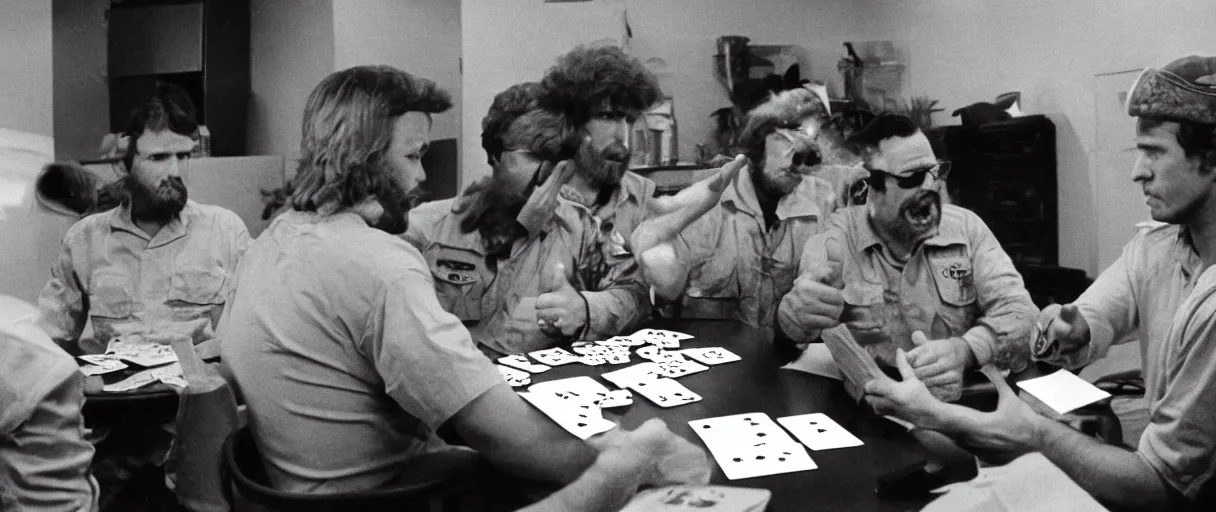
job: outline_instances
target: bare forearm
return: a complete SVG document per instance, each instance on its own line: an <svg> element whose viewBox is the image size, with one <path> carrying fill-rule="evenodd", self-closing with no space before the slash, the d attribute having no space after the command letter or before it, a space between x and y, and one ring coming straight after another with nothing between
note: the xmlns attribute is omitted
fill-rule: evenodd
<svg viewBox="0 0 1216 512"><path fill-rule="evenodd" d="M521 512L564 512L573 510L592 512L619 510L631 499L639 485L639 471L621 471L614 463L605 461L603 456L576 480L544 500L522 510Z"/></svg>
<svg viewBox="0 0 1216 512"><path fill-rule="evenodd" d="M1037 432L1033 449L1041 452L1089 493L1102 500L1139 510L1160 510L1169 507L1170 491L1153 468L1133 451L1106 444L1060 423L1044 417L1035 418Z"/></svg>

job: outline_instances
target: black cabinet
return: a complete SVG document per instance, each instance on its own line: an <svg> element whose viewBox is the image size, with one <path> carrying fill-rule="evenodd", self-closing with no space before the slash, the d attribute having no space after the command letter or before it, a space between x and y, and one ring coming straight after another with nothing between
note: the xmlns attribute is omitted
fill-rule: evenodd
<svg viewBox="0 0 1216 512"><path fill-rule="evenodd" d="M180 86L191 96L198 113L199 122L206 125L211 135L210 151L212 156L242 156L246 154L247 111L250 94L250 0L125 0L112 2L109 14L108 37L108 55L111 132L126 130L132 110L162 81Z"/></svg>
<svg viewBox="0 0 1216 512"><path fill-rule="evenodd" d="M975 212L984 220L1016 265L1022 268L1028 265L1058 265L1058 226L1056 140L1054 124L1045 116L1035 115L987 124L977 128L950 126L937 131L945 157L953 161L953 169L949 178L949 188L956 203Z"/></svg>

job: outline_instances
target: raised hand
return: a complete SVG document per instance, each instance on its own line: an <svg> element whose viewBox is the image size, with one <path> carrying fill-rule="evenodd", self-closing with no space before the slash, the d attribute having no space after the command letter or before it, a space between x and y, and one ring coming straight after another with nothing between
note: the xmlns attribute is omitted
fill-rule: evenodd
<svg viewBox="0 0 1216 512"><path fill-rule="evenodd" d="M536 301L537 318L538 324L546 335L556 337L573 335L587 323L587 304L580 292L573 287L567 278L565 264L558 263L542 276L541 292Z"/></svg>
<svg viewBox="0 0 1216 512"><path fill-rule="evenodd" d="M1090 343L1091 333L1088 324L1075 304L1064 305L1052 304L1043 309L1038 318L1032 337L1032 353L1036 359L1058 362L1077 363L1076 359L1082 355L1082 350Z"/></svg>

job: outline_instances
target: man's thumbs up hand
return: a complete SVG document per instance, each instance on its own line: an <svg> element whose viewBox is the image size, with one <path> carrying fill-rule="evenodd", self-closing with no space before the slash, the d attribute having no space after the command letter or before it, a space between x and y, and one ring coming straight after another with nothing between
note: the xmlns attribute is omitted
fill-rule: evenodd
<svg viewBox="0 0 1216 512"><path fill-rule="evenodd" d="M839 324L844 305L843 291L843 251L838 241L830 238L825 241L826 259L820 267L809 269L795 281L793 289L782 299L778 314L778 320L784 333L797 340L808 341L818 338L822 330L832 328Z"/></svg>
<svg viewBox="0 0 1216 512"><path fill-rule="evenodd" d="M568 280L565 264L557 263L541 276L540 296L536 299L537 321L544 334L554 337L569 336L575 334L587 323L588 306L584 297Z"/></svg>

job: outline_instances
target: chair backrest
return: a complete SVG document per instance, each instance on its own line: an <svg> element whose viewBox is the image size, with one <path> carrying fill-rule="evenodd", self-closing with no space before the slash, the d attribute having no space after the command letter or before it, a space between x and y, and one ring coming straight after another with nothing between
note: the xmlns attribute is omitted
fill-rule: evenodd
<svg viewBox="0 0 1216 512"><path fill-rule="evenodd" d="M411 483L382 489L357 492L322 494L310 494L281 491L271 487L262 460L249 427L245 426L233 432L224 443L223 454L226 473L236 491L251 503L275 510L313 512L347 510L392 510L396 511L413 509L408 507L427 507L432 498L450 495L473 484L480 468L479 459L475 453L470 457L462 453L453 455L443 454L423 455L415 466L433 466L437 471L425 471L427 478L411 478Z"/></svg>

